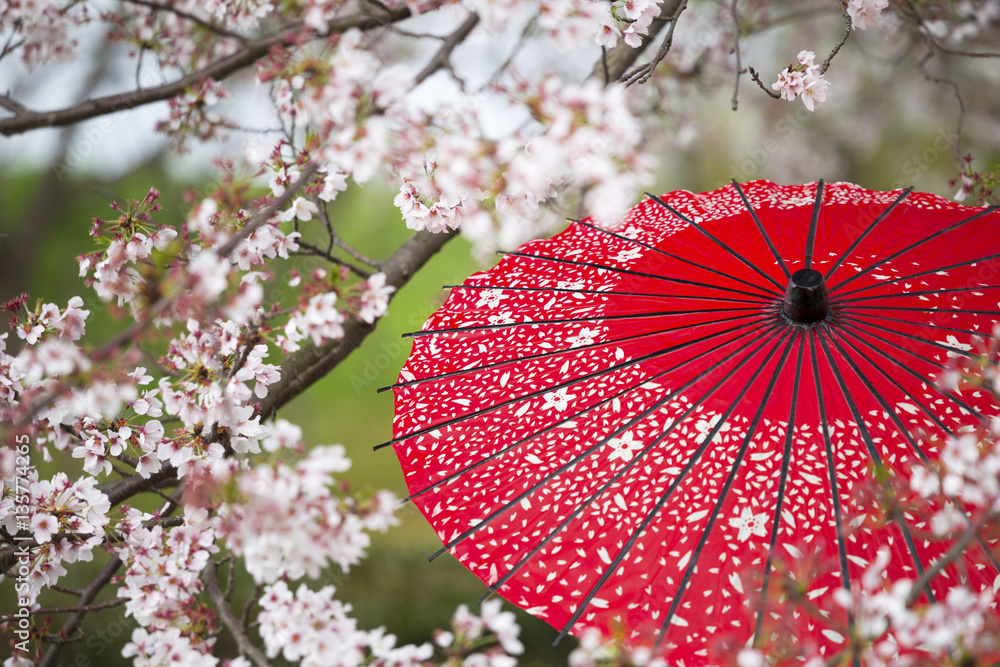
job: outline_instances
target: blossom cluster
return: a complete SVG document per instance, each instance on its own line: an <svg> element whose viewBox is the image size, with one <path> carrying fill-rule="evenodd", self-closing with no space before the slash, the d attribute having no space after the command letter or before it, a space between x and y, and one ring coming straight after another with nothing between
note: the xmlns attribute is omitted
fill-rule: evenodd
<svg viewBox="0 0 1000 667"><path fill-rule="evenodd" d="M825 100L830 83L821 71L820 66L814 63L815 53L804 50L797 55L797 63L791 64L780 72L778 80L771 87L779 93L782 99L791 101L800 96L807 109L814 111L817 105Z"/></svg>
<svg viewBox="0 0 1000 667"><path fill-rule="evenodd" d="M315 447L292 467L279 462L244 470L232 461L214 467L211 472L211 484L232 486L236 501L223 503L217 511L218 530L234 553L243 557L248 571L258 583L273 583L282 579L318 578L323 570L334 563L346 571L361 560L370 542L367 531L384 530L397 522L393 511L397 500L385 490L363 507L335 495L329 487L334 474L347 470L350 464L341 445L326 447Z"/></svg>

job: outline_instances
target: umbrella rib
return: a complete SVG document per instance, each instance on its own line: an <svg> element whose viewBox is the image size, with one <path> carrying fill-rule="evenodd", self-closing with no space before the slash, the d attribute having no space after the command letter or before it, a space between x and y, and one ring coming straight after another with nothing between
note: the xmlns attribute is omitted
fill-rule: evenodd
<svg viewBox="0 0 1000 667"><path fill-rule="evenodd" d="M829 287L828 291L831 295L849 283L879 267L903 255L927 242L987 215L991 214L998 209L1000 209L1000 205L994 205L959 221L945 228L932 233L924 238L866 267L854 275L849 277L835 286Z"/></svg>
<svg viewBox="0 0 1000 667"><path fill-rule="evenodd" d="M661 442L716 390L766 344L766 340L733 368L705 395L686 409L675 421L640 451L619 471L600 488L593 493L557 526L551 530L547 536L519 559L503 577L489 587L487 592L480 601L500 589L517 571L521 567L571 523L581 513L627 472L640 462L646 454L650 452ZM705 371L696 378L674 392L668 398L672 397L706 375ZM628 424L630 428L637 420L649 415L642 415ZM520 500L522 496L507 505L507 509ZM755 338L752 342L766 335L766 331ZM713 434L722 428L718 424L718 429L713 430ZM654 409L663 406L661 401ZM719 361L710 371L719 366ZM706 437L706 441L710 442L712 438ZM580 457L588 455L587 451ZM664 373L671 372L672 368Z"/></svg>
<svg viewBox="0 0 1000 667"><path fill-rule="evenodd" d="M649 193L645 193L655 202L681 220L687 223L696 229L736 259L760 275L766 280L772 284L783 294L786 287L776 281L773 277L769 275L722 241L714 235L709 232L696 222L668 204L658 197Z"/></svg>
<svg viewBox="0 0 1000 667"><path fill-rule="evenodd" d="M853 416L859 432L872 460L879 466L884 465L852 395L848 390L835 358L831 353L826 340L823 336L818 336L819 341L823 348L830 366L833 372L843 396ZM890 516L900 529L919 577L923 575L924 570L908 527L905 522L897 511L890 511ZM933 592L928 583L925 587L925 594L932 603L935 599ZM826 326L821 325L820 329L826 329ZM867 383L867 379L861 379Z"/></svg>
<svg viewBox="0 0 1000 667"><path fill-rule="evenodd" d="M450 419L435 425L428 426L403 436L398 436L373 448L376 450L431 432L521 401L530 399L588 380L623 369L678 350L689 345L705 341L728 332L724 331L711 334L689 342L651 352L631 360L627 360L603 370L594 371L553 386L549 387L518 397L507 400L492 406ZM774 318L770 314L761 313L758 317ZM735 327L736 331L743 327Z"/></svg>
<svg viewBox="0 0 1000 667"><path fill-rule="evenodd" d="M554 471L502 507L497 509L462 534L454 538L430 558L432 560L470 536L481 528L485 526L562 473L601 448L612 439L627 431L640 421L659 409L682 392L720 367L729 358L723 358L691 380L671 392L638 415ZM767 344L766 340L742 359L713 387L713 391L719 387ZM712 393L708 392L684 412L682 416L669 426L654 444L662 440L692 412ZM718 423L698 451L704 449L721 427ZM751 340L759 339L769 334L766 330ZM548 540L563 528L563 524L551 533ZM541 548L540 544L526 556L524 560ZM654 377L658 377L673 370L669 370ZM770 328L780 328L780 323ZM651 450L652 445L646 447Z"/></svg>
<svg viewBox="0 0 1000 667"><path fill-rule="evenodd" d="M874 323L858 319L846 313L841 313L839 317L848 322L852 322L859 326L864 326L874 328L895 335L935 347L951 353L958 354L970 358L977 359L981 356L965 350L959 349L948 345L917 336L878 325ZM932 361L924 357L920 357L928 361ZM937 362L932 362L941 367Z"/></svg>
<svg viewBox="0 0 1000 667"><path fill-rule="evenodd" d="M905 307L899 306L859 306L848 303L843 303L839 301L834 303L844 307L859 310L877 310L881 311L890 310L912 312L955 314L969 314L1000 315L1000 310L992 310L986 309L982 310L960 309L934 308ZM955 330L964 333L970 333L978 335L983 332L977 332L957 329ZM902 322L915 323L911 321L898 320L892 320Z"/></svg>
<svg viewBox="0 0 1000 667"><path fill-rule="evenodd" d="M782 457L782 462L770 537L768 554L764 568L757 618L755 626L753 645L757 644L764 617L764 606L768 591L771 569L776 546L785 489L787 480L791 454L791 447L794 437L795 422L801 375L803 356L805 345L803 340L799 346L797 356L786 434Z"/></svg>
<svg viewBox="0 0 1000 667"><path fill-rule="evenodd" d="M934 295L961 292L976 291L1000 288L1000 285L979 285L959 288L937 289L908 292L897 292L888 294L872 295L851 298L849 301L854 302L893 298ZM834 301L839 302L847 300L846 295L839 295Z"/></svg>
<svg viewBox="0 0 1000 667"><path fill-rule="evenodd" d="M444 285L442 289L463 289L486 290L539 292L557 292L577 294L592 294L597 295L671 299L681 299L719 301L733 303L756 304L760 302L723 297L673 294L637 292L627 292L607 291L596 289L581 289L541 287L496 286L482 285L464 285Z"/></svg>
<svg viewBox="0 0 1000 667"><path fill-rule="evenodd" d="M415 331L402 334L403 337L418 337L438 334L494 330L527 326L558 324L567 324L597 320L602 321L615 321L679 315L695 315L725 312L740 312L760 310L760 305L752 307L721 308L679 311L667 311L636 313L617 315L598 315L574 318L558 318L554 319L479 325ZM746 316L740 315L717 321L726 321L730 319L737 319Z"/></svg>
<svg viewBox="0 0 1000 667"><path fill-rule="evenodd" d="M818 219L822 205L822 198L824 182L821 178L817 183L816 193L808 235L806 245L806 252L804 260L804 269L811 269L812 258L814 251L816 229L818 225Z"/></svg>
<svg viewBox="0 0 1000 667"><path fill-rule="evenodd" d="M778 265L789 280L791 278L791 274L784 261L779 254L771 239L764 229L762 224L757 214L741 186L735 179L731 179L732 183L742 200L760 233L774 256Z"/></svg>
<svg viewBox="0 0 1000 667"><path fill-rule="evenodd" d="M688 280L628 269L590 262L586 262L550 256L516 252L503 252L499 254L531 259L535 259L577 266L582 266L595 269L659 280L696 287L718 290L758 298L774 298L776 294L758 286L753 286L762 293L757 294L741 290L724 287L714 284Z"/></svg>
<svg viewBox="0 0 1000 667"><path fill-rule="evenodd" d="M823 435L824 447L827 459L827 467L834 513L839 559L841 571L841 586L850 593L851 587L849 575L847 554L843 523L843 514L834 458L833 449L825 407L825 403L819 370L817 341L819 333L814 329L810 335L810 355L820 417L820 424ZM853 628L854 620L852 615L848 610L848 622L849 628Z"/></svg>
<svg viewBox="0 0 1000 667"><path fill-rule="evenodd" d="M761 363L754 371L746 385L742 388L713 428L689 459L678 475L617 554L598 580L579 604L577 609L564 626L557 637L557 642L569 631L583 613L591 601L618 567L639 537L656 516L676 489L680 485L722 428L737 405L763 370L765 364ZM754 355L748 355L743 359L744 364ZM790 328L783 333L782 338L790 334ZM754 354L761 349L763 345L752 353ZM776 344L780 344L780 339Z"/></svg>
<svg viewBox="0 0 1000 667"><path fill-rule="evenodd" d="M896 207L900 202L912 192L913 188L911 187L906 189L869 225L839 257L825 275L825 279L828 283L832 275L876 226L886 218Z"/></svg>
<svg viewBox="0 0 1000 667"><path fill-rule="evenodd" d="M989 337L991 332L986 332L949 327L931 322L926 323L882 316L863 312L853 313L854 317L875 318L881 321L887 321L936 329L960 334L964 334L972 336ZM879 310L898 310L940 314L962 313L966 314L1000 314L1000 310L992 311L988 310L978 311L945 310L943 309L935 310L895 307L897 308L858 307L848 306L849 309Z"/></svg>
<svg viewBox="0 0 1000 667"><path fill-rule="evenodd" d="M469 373L490 370L507 364L518 363L556 356L569 352L579 352L617 344L646 337L651 337L677 331L687 330L695 326L701 326L701 324L691 325L687 324L659 330L634 334L620 338L598 342L580 346L548 351L531 355L502 360L485 365L471 368L465 368L432 376L396 383L387 387L378 388L378 392L414 385L429 381L433 381L458 376ZM736 316L719 320L712 320L710 324L716 324L727 321L742 320L744 316ZM728 332L739 330L742 326L726 330Z"/></svg>
<svg viewBox="0 0 1000 667"><path fill-rule="evenodd" d="M882 355L891 360L902 370L910 374L922 383L934 389L951 400L964 410L978 419L983 420L984 416L968 404L957 397L951 392L947 392L941 389L937 383L931 382L912 369L898 362L886 353L879 351ZM842 325L845 330L857 330L859 334L851 334L860 340L860 334L877 339L892 347L897 351L903 351L942 370L946 369L944 365L920 355L912 351L898 345L883 337L867 331L862 331L859 327L868 324L855 320L846 318ZM877 350L869 343L865 343L870 347Z"/></svg>
<svg viewBox="0 0 1000 667"><path fill-rule="evenodd" d="M904 387L878 364L870 356L855 345L851 345L859 354L882 374L887 380L908 397L920 406L922 412L943 430L950 433L948 428L933 411L927 409L917 397ZM849 336L854 340L862 344L876 354L903 370L910 370L892 356L879 349L853 331L855 327L846 323L837 334L843 338ZM917 379L923 384L929 387L933 385L922 378L919 373L913 372ZM918 448L917 453L926 464L928 460L925 453ZM900 429L904 430L901 424Z"/></svg>
<svg viewBox="0 0 1000 667"><path fill-rule="evenodd" d="M755 289L760 289L759 286L751 282L735 277L717 269L713 269L677 255L669 253L649 244L585 222L578 220L573 220L573 222L601 233L626 241L639 245L656 253L670 258L736 282L746 285Z"/></svg>
<svg viewBox="0 0 1000 667"><path fill-rule="evenodd" d="M922 271L904 276L881 281L877 283L852 290L840 294L838 298L845 298L863 291L877 287L913 279L927 275L937 274L954 269L973 265L994 259L1000 258L1000 253L985 256L942 267Z"/></svg>
<svg viewBox="0 0 1000 667"><path fill-rule="evenodd" d="M863 351L857 347L853 347L859 355L880 372L882 376L913 401L920 406L921 411L949 436L953 436L954 432L930 410L915 396L901 385L885 370ZM893 420L922 462L926 464L930 463L929 457L918 446L910 433L883 400L880 395L875 393L886 412L893 416ZM837 332L838 336L845 339L845 343L850 344L846 339L848 335L887 360L902 368L902 364L892 357L850 331ZM978 533L975 538L996 571L1000 574L1000 565L983 539ZM947 494L948 500L959 510L966 521L967 526L971 525L971 520L963 507L953 495ZM842 352L843 348L834 341Z"/></svg>
<svg viewBox="0 0 1000 667"><path fill-rule="evenodd" d="M673 599L661 625L659 634L653 650L655 655L675 614L705 545L734 481L765 410L768 398L772 393L789 355L795 336L791 336L788 340L771 378L765 390L761 401L731 467L730 471L722 488L697 545L686 567ZM741 399L741 394L734 403ZM758 371L764 369L762 365Z"/></svg>

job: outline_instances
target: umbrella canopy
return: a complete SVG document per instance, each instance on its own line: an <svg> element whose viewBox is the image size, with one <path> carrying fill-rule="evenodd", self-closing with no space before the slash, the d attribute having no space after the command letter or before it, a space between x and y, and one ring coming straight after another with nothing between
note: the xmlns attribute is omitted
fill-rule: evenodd
<svg viewBox="0 0 1000 667"><path fill-rule="evenodd" d="M881 510L856 493L878 467L904 474L912 464L935 459L940 437L969 428L998 410L986 393L947 391L934 383L952 355L969 355L971 336L989 336L1000 313L1000 213L908 191L872 192L847 183L785 186L759 181L700 194L677 192L643 201L609 229L578 221L553 239L533 241L458 287L419 332L395 390L394 446L411 495L450 552L494 591L566 633L591 628L653 646L673 664L702 664L714 640L741 647L761 631L772 570L777 559L827 562L809 583L808 600L817 600L859 578L883 544L892 550L888 576L916 579L949 545L929 538L925 518L899 513L882 522L864 520ZM939 599L960 580L974 589L993 587L1000 569L982 538L970 547L961 568L948 568L923 591L927 599ZM847 613L827 604L829 617L802 615L799 630L830 653L846 647Z"/></svg>

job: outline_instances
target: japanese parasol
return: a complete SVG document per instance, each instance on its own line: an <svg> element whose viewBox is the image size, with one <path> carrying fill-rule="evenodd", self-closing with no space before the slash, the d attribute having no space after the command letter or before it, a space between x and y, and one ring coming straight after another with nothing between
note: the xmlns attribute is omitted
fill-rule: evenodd
<svg viewBox="0 0 1000 667"><path fill-rule="evenodd" d="M395 386L394 446L411 496L449 551L495 592L566 633L590 628L652 646L672 664L704 664L713 636L732 637L731 647L748 644L761 629L763 605L775 560L827 554L833 565L810 583L809 600L857 581L883 544L892 552L887 576L915 579L950 545L926 539L925 519L904 514L856 531L844 523L869 511L853 492L880 468L894 472L935 458L940 439L998 412L986 393L941 389L935 382L952 355L968 355L972 336L989 336L999 313L1000 211L960 206L933 195L905 191L875 192L847 183L784 186L758 181L701 194L674 192L642 201L611 228L579 221L552 239L532 241L458 287L419 332ZM924 589L925 599L940 599L960 578L975 591L994 586L999 567L981 537L968 548L962 569L947 568ZM812 618L800 629L829 654L846 647L847 637Z"/></svg>

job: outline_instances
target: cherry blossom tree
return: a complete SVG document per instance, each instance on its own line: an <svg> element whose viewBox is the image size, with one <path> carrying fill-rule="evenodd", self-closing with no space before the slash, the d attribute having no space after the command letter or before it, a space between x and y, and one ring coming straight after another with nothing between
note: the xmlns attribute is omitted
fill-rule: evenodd
<svg viewBox="0 0 1000 667"><path fill-rule="evenodd" d="M394 526L397 500L389 491L361 497L336 483L351 466L341 446L304 443L301 428L278 416L282 408L344 360L372 331L401 287L460 232L480 255L555 231L569 214L612 224L690 133L712 133L696 121L698 91L732 90L731 106L787 110L797 97L817 117L832 109L827 132L855 135L865 108L859 81L912 77L931 108L948 114L947 146L959 199L994 200L997 171L975 165L997 159L997 147L978 143L996 129L997 100L977 93L995 84L1000 7L988 0L823 0L807 7L795 2L652 0L289 0L188 1L0 0L0 66L42 76L89 57L94 30L138 74L127 91L88 97L56 109L37 109L12 94L0 97L0 134L12 137L119 115L164 102L163 118L155 127L177 152L220 147L212 188L191 204L182 227L163 222L161 195L154 187L94 218L78 259L80 285L123 322L117 335L102 341L86 333L91 313L79 295L62 304L23 294L6 302L11 329L0 336L0 554L3 594L16 602L0 618L13 650L5 666L56 665L65 644L79 640L83 618L121 606L137 625L122 653L137 665L267 665L278 659L305 665L510 665L523 650L514 616L494 601L454 612L453 627L417 645L399 645L389 629L362 629L331 586L315 585L322 572L358 565L374 533ZM910 582L883 583L877 562L856 595L837 598L859 621L853 649L872 663L894 661L889 644L945 659L959 646L970 655L992 655L997 619L990 602L961 593L928 609L914 610ZM999 472L995 423L947 444L939 469L921 470L905 482L916 496L958 492L983 511L976 528L996 523ZM377 180L389 185L409 240L374 259L343 242L330 206L341 192ZM586 634L570 663L648 663L649 652ZM875 32L908 53L889 75L862 72L876 58L855 45L858 31ZM247 83L266 96L270 129L259 133L226 115L226 105L252 95ZM792 659L766 644L733 657L742 666ZM991 364L957 370L944 381L995 383ZM230 599L236 571L251 577L256 588L242 611ZM795 44L767 40L768 31L794 26ZM240 655L216 654L218 634L230 636ZM967 529L943 515L934 519L942 535ZM303 258L321 259L322 267L303 271ZM56 474L40 475L39 461L54 463ZM818 660L797 648L793 659ZM816 153L819 144L789 148Z"/></svg>

